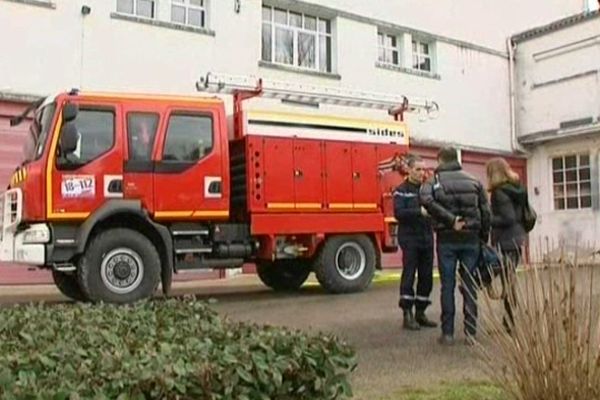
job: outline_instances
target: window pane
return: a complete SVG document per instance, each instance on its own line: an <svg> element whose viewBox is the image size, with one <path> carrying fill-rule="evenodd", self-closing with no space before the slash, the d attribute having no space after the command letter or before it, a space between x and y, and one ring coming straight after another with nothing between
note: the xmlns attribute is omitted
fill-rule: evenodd
<svg viewBox="0 0 600 400"><path fill-rule="evenodd" d="M137 0L137 15L149 18L153 18L154 16L154 1L152 0Z"/></svg>
<svg viewBox="0 0 600 400"><path fill-rule="evenodd" d="M297 13L291 13L290 11L289 18L289 25L292 26L301 28L302 26L302 15Z"/></svg>
<svg viewBox="0 0 600 400"><path fill-rule="evenodd" d="M316 68L316 34L308 34L300 32L298 35L298 55L299 65L302 67L312 68Z"/></svg>
<svg viewBox="0 0 600 400"><path fill-rule="evenodd" d="M584 182L580 183L580 196L591 196L591 183L589 182Z"/></svg>
<svg viewBox="0 0 600 400"><path fill-rule="evenodd" d="M392 53L392 62L394 65L398 65L399 63L398 51L395 51L395 49Z"/></svg>
<svg viewBox="0 0 600 400"><path fill-rule="evenodd" d="M565 187L561 184L562 185L554 185L554 198L560 198L565 197L564 188Z"/></svg>
<svg viewBox="0 0 600 400"><path fill-rule="evenodd" d="M420 60L419 69L425 71L431 71L431 62L429 58L427 57L421 57Z"/></svg>
<svg viewBox="0 0 600 400"><path fill-rule="evenodd" d="M272 11L271 7L263 7L262 10L262 15L263 21L271 21L271 13Z"/></svg>
<svg viewBox="0 0 600 400"><path fill-rule="evenodd" d="M384 44L384 35L380 33L378 35L378 45L383 46Z"/></svg>
<svg viewBox="0 0 600 400"><path fill-rule="evenodd" d="M566 157L565 158L565 168L573 168L577 167L577 157L575 156L568 156Z"/></svg>
<svg viewBox="0 0 600 400"><path fill-rule="evenodd" d="M578 199L577 197L572 197L574 198L567 198L567 209L577 209L579 208Z"/></svg>
<svg viewBox="0 0 600 400"><path fill-rule="evenodd" d="M554 206L556 210L560 210L565 209L565 200L563 199L555 199Z"/></svg>
<svg viewBox="0 0 600 400"><path fill-rule="evenodd" d="M568 184L566 185L567 189L567 197L577 197L578 195L578 186L575 182L575 184Z"/></svg>
<svg viewBox="0 0 600 400"><path fill-rule="evenodd" d="M577 170L567 170L565 173L567 182L576 182L577 180Z"/></svg>
<svg viewBox="0 0 600 400"><path fill-rule="evenodd" d="M579 169L579 179L582 180L590 180L590 169L588 168L581 168L583 169Z"/></svg>
<svg viewBox="0 0 600 400"><path fill-rule="evenodd" d="M275 43L275 61L281 63L289 64L293 64L293 58L294 38L293 31L284 28L276 27L275 32L276 32Z"/></svg>
<svg viewBox="0 0 600 400"><path fill-rule="evenodd" d="M385 50L381 47L379 47L378 50L378 60L381 62L385 62Z"/></svg>
<svg viewBox="0 0 600 400"><path fill-rule="evenodd" d="M413 59L412 68L414 69L418 69L419 67L419 57L417 55L413 55Z"/></svg>
<svg viewBox="0 0 600 400"><path fill-rule="evenodd" d="M420 46L420 53L425 55L429 54L429 45L424 43L421 43Z"/></svg>
<svg viewBox="0 0 600 400"><path fill-rule="evenodd" d="M272 47L271 24L262 24L262 60L267 61L272 61L272 53L271 55Z"/></svg>
<svg viewBox="0 0 600 400"><path fill-rule="evenodd" d="M173 5L172 8L172 22L181 23L181 24L185 24L185 7L184 7Z"/></svg>
<svg viewBox="0 0 600 400"><path fill-rule="evenodd" d="M119 12L133 14L134 10L133 8L134 4L133 1L135 0L118 0L117 3L117 12Z"/></svg>
<svg viewBox="0 0 600 400"><path fill-rule="evenodd" d="M212 123L211 118L204 116L192 116L176 115L170 117L168 126L167 135L163 158L164 160L193 162L199 160L211 152L213 144Z"/></svg>
<svg viewBox="0 0 600 400"><path fill-rule="evenodd" d="M185 0L172 0L173 3L185 4Z"/></svg>
<svg viewBox="0 0 600 400"><path fill-rule="evenodd" d="M413 53L417 53L417 43L416 41L412 41L412 47Z"/></svg>
<svg viewBox="0 0 600 400"><path fill-rule="evenodd" d="M316 31L317 29L317 19L314 17L306 16L305 14L304 19L304 28L308 30Z"/></svg>
<svg viewBox="0 0 600 400"><path fill-rule="evenodd" d="M553 158L552 162L553 168L553 170L558 170L563 168L563 158L561 157L557 158Z"/></svg>
<svg viewBox="0 0 600 400"><path fill-rule="evenodd" d="M199 27L203 27L204 25L204 11L192 8L188 8L188 24Z"/></svg>
<svg viewBox="0 0 600 400"><path fill-rule="evenodd" d="M274 13L275 22L282 24L286 24L287 25L287 10L275 9L275 15Z"/></svg>
<svg viewBox="0 0 600 400"><path fill-rule="evenodd" d="M113 146L114 138L114 114L110 111L88 110L80 110L75 121L76 128L80 136L75 155L79 157L79 162L86 163L96 158L107 151Z"/></svg>
<svg viewBox="0 0 600 400"><path fill-rule="evenodd" d="M203 0L190 0L190 4L195 6L202 7L203 7L204 3L203 5Z"/></svg>
<svg viewBox="0 0 600 400"><path fill-rule="evenodd" d="M127 117L127 128L129 152L129 160L142 160L146 161L151 159L153 146L159 119L158 115L147 113L129 113Z"/></svg>
<svg viewBox="0 0 600 400"><path fill-rule="evenodd" d="M555 183L559 183L563 182L563 172L554 172L553 175L553 182Z"/></svg>
<svg viewBox="0 0 600 400"><path fill-rule="evenodd" d="M320 62L319 69L324 72L331 72L332 69L331 64L332 60L331 59L331 37L322 35L320 35L319 39L320 43L319 46L320 58Z"/></svg>
<svg viewBox="0 0 600 400"><path fill-rule="evenodd" d="M580 155L580 166L587 166L589 165L589 161L590 159L589 155Z"/></svg>
<svg viewBox="0 0 600 400"><path fill-rule="evenodd" d="M591 206L591 197L589 196L583 196L585 197L581 197L581 208L590 208Z"/></svg>
<svg viewBox="0 0 600 400"><path fill-rule="evenodd" d="M329 20L324 19L320 19L318 20L319 32L324 33L331 33L331 25Z"/></svg>
<svg viewBox="0 0 600 400"><path fill-rule="evenodd" d="M393 47L393 37L389 35L385 35L385 41L384 43L385 47Z"/></svg>

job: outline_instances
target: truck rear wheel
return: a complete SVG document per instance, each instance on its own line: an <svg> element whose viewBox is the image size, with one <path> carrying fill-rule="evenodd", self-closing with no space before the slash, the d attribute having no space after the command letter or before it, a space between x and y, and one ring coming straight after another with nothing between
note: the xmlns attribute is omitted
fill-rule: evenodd
<svg viewBox="0 0 600 400"><path fill-rule="evenodd" d="M74 273L70 275L63 272L53 270L52 273L53 279L56 286L62 294L71 299L77 301L86 301L87 299L80 287L77 277Z"/></svg>
<svg viewBox="0 0 600 400"><path fill-rule="evenodd" d="M346 236L334 236L327 239L316 260L314 269L319 282L324 289L331 293L347 293L363 291L370 285L375 272L377 261L377 252L372 241L366 235L350 235Z"/></svg>
<svg viewBox="0 0 600 400"><path fill-rule="evenodd" d="M88 296L90 300L111 303L131 303L152 296L159 284L161 267L159 255L151 241L139 232L124 228L115 228L103 232L94 237L87 248L79 264L79 282L84 294Z"/></svg>
<svg viewBox="0 0 600 400"><path fill-rule="evenodd" d="M298 290L307 279L311 271L308 262L304 260L278 260L274 261L258 261L256 265L257 269L257 273L262 282L267 286L277 291L293 291Z"/></svg>

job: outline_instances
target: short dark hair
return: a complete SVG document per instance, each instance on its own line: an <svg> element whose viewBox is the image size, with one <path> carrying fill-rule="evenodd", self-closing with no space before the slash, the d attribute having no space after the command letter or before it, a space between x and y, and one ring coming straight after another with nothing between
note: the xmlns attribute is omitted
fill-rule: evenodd
<svg viewBox="0 0 600 400"><path fill-rule="evenodd" d="M437 156L439 161L443 163L448 163L458 161L458 154L456 149L455 148L450 146L447 146L440 149Z"/></svg>
<svg viewBox="0 0 600 400"><path fill-rule="evenodd" d="M422 162L424 160L419 155L413 154L409 154L406 159L406 165L411 168L418 162Z"/></svg>

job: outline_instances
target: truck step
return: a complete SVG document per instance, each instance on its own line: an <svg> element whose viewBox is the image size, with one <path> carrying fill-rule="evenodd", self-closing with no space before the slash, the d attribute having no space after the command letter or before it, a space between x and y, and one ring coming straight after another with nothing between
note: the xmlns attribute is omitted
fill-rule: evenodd
<svg viewBox="0 0 600 400"><path fill-rule="evenodd" d="M208 259L198 260L194 262L176 262L176 270L182 270L205 269L227 269L240 268L244 263L244 259L240 258L233 258L229 259Z"/></svg>
<svg viewBox="0 0 600 400"><path fill-rule="evenodd" d="M214 249L210 246L197 246L193 247L175 248L175 253L179 255L180 254L186 254L191 253L195 254L200 253L211 253Z"/></svg>

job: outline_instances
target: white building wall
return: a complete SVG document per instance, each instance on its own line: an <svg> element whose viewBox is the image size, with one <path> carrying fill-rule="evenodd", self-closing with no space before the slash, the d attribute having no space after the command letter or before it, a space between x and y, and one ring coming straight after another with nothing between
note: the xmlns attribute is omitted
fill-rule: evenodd
<svg viewBox="0 0 600 400"><path fill-rule="evenodd" d="M261 0L242 0L240 13L234 12L234 0L209 0L209 29L204 34L125 20L115 15L117 0L55 0L52 9L25 4L40 0L2 0L0 7L0 91L41 94L78 87L83 89L187 94L194 93L197 79L208 71L260 76L297 81L430 98L438 102L442 110L437 120L420 123L416 117L407 118L416 139L440 141L501 151L511 151L508 88L508 64L504 41L511 32L561 16L581 6L580 0L533 0L524 3L516 0L484 6L474 1L427 0L422 2L381 0L367 2L334 0L306 2L291 0L269 1L301 11L317 12L332 20L334 26L333 55L334 71L328 76L293 72L258 65L261 55ZM381 25L396 34L404 34L404 41L410 45L412 33L430 40L435 51L435 73L425 77L377 66L377 30ZM157 20L169 21L170 1L158 0ZM91 15L83 16L80 11L82 4L91 7ZM364 111L351 110L353 114L368 114ZM367 113L387 119L382 113ZM416 33L404 27L419 28Z"/></svg>
<svg viewBox="0 0 600 400"><path fill-rule="evenodd" d="M539 223L531 235L532 247L538 255L540 249L565 247L571 250L575 244L582 248L592 244L597 250L600 245L598 238L600 223L599 201L600 123L600 14L591 14L586 17L581 16L577 22L563 29L553 29L517 43L516 55L518 136L530 152L528 163L528 178L530 198L540 217ZM560 210L555 206L554 197L552 158L584 153L590 156L592 201L590 208Z"/></svg>

